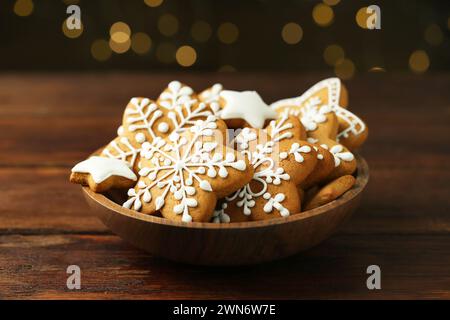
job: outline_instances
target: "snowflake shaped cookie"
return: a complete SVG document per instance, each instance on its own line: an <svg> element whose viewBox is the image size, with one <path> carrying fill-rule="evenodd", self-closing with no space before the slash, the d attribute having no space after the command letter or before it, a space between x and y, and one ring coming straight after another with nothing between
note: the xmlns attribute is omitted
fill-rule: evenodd
<svg viewBox="0 0 450 320"><path fill-rule="evenodd" d="M154 214L160 211L163 216L168 219L186 222L197 221L208 221L212 218L217 199L233 192L241 187L250 180L254 171L245 157L239 157L238 153L219 142L217 136L226 134L226 127L224 122L211 115L205 120L199 120L187 131L179 135L173 135L166 139L157 138L150 143L144 143L142 151L141 168L139 172L140 178L136 186L128 191L129 198L122 206L149 214Z"/></svg>
<svg viewBox="0 0 450 320"><path fill-rule="evenodd" d="M123 123L118 132L119 136L112 141L102 152L102 156L124 160L137 172L138 170L139 156L143 143L152 141L158 137L166 137L170 135L178 135L186 131L199 119L205 119L212 113L208 107L203 103L199 103L195 100L189 100L182 104L174 106L172 109L168 110L151 100L146 98L132 98L124 112Z"/></svg>
<svg viewBox="0 0 450 320"><path fill-rule="evenodd" d="M263 130L244 128L236 140L240 152L248 158L255 171L252 180L240 189L223 200L214 215L213 222L241 221L271 219L277 217L285 217L300 212L300 198L296 187L313 171L317 161L317 155L312 145L300 139L302 135L302 125L296 117L285 115L275 121L271 121L268 127Z"/></svg>

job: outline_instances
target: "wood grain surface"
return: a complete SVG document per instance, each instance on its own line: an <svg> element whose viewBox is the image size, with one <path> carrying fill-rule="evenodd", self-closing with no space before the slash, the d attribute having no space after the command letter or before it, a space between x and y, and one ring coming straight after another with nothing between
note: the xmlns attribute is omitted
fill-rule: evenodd
<svg viewBox="0 0 450 320"><path fill-rule="evenodd" d="M199 90L217 81L232 89L256 89L268 103L280 98L297 95L327 75L275 74L124 74L1 74L0 80L0 299L22 298L31 299L111 299L115 298L134 299L247 299L354 298L359 299L450 298L450 125L450 75L441 74L421 76L380 74L358 77L347 83L350 95L350 109L365 119L371 129L369 139L360 152L370 164L371 178L360 207L350 221L338 233L322 244L304 253L283 261L243 268L207 268L176 264L149 255L127 244L109 232L93 215L82 196L80 188L67 182L70 167L114 136L124 107L131 96L155 97L171 79L179 79ZM66 267L72 264L80 265L82 272L82 290L69 291L66 287ZM382 290L371 291L366 288L366 267L372 264L380 265L382 273Z"/></svg>

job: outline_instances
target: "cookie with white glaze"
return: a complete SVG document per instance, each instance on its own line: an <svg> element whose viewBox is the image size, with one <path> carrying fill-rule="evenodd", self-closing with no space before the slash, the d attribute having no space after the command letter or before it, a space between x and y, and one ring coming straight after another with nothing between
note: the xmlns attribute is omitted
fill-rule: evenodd
<svg viewBox="0 0 450 320"><path fill-rule="evenodd" d="M276 121L272 121L266 129L260 130L245 127L236 139L238 149L242 155L246 156L254 169L254 174L251 181L242 188L222 200L214 215L213 222L235 222L255 220L263 220L289 216L300 212L301 206L300 196L296 187L313 171L317 161L317 155L312 145L305 141L299 139L302 134L301 124L297 118L284 115Z"/></svg>
<svg viewBox="0 0 450 320"><path fill-rule="evenodd" d="M149 143L144 144L142 152L141 168L139 172L140 177L136 186L128 191L129 198L122 206L147 214L155 214L159 211L167 219L186 222L207 222L212 218L217 200L237 190L249 181L253 175L253 168L245 157L240 157L236 151L227 147L218 140L217 136L225 136L227 127L224 122L211 115L205 121L199 120L187 131L181 134L164 139L158 138Z"/></svg>
<svg viewBox="0 0 450 320"><path fill-rule="evenodd" d="M314 85L299 97L285 99L272 103L271 107L281 113L287 108L290 113L299 116L307 131L313 131L317 125L321 124L327 121L328 115L331 111L336 114L338 127L337 125L336 141L343 145L350 150L354 150L363 144L368 135L368 127L361 119L351 112L346 109L348 105L348 95L347 90L339 78L330 78L321 81ZM316 138L313 133L309 136Z"/></svg>
<svg viewBox="0 0 450 320"><path fill-rule="evenodd" d="M89 186L90 189L96 192L103 192L109 189L113 186L117 188L128 188L136 183L137 177L127 164L126 162L118 159L106 158L97 156L93 156L88 159L81 162L74 166L71 171L70 180L73 183L80 184L84 186Z"/></svg>

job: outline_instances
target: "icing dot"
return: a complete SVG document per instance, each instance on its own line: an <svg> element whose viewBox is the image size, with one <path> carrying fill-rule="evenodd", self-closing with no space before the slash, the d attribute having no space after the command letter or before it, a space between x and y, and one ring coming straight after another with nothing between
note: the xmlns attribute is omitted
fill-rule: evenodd
<svg viewBox="0 0 450 320"><path fill-rule="evenodd" d="M157 128L159 132L163 133L167 133L169 130L169 125L165 122L161 122L158 126L158 128Z"/></svg>
<svg viewBox="0 0 450 320"><path fill-rule="evenodd" d="M123 126L120 126L117 130L117 135L119 136L123 135L124 131L124 130Z"/></svg>
<svg viewBox="0 0 450 320"><path fill-rule="evenodd" d="M142 143L145 142L146 139L144 134L142 133L137 133L135 136L135 138L138 143Z"/></svg>

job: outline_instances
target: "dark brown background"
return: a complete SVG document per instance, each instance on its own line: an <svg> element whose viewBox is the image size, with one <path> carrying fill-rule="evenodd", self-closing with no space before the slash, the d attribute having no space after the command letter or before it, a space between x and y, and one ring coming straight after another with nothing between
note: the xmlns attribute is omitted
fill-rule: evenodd
<svg viewBox="0 0 450 320"><path fill-rule="evenodd" d="M319 27L312 18L312 9L322 1L316 0L231 0L225 1L203 0L164 0L160 6L153 8L145 5L144 0L60 0L34 1L34 10L30 16L18 17L13 11L15 0L9 0L0 2L0 50L1 54L0 69L27 70L76 70L97 69L170 70L181 69L175 60L166 64L157 59L156 52L162 43L171 43L175 48L190 44L197 52L197 61L190 69L215 71L227 64L240 71L256 70L293 71L328 71L334 69L326 64L322 56L325 48L331 44L338 44L345 50L347 58L353 61L358 71L364 73L373 67L382 67L389 71L407 71L409 55L416 50L425 50L431 59L430 70L450 70L450 48L448 22L450 10L449 1L433 0L415 0L341 1L332 8L334 12L334 22L328 27ZM152 38L152 46L149 52L141 57L131 50L123 54L114 54L105 62L97 62L90 54L91 44L98 39L108 40L110 26L117 21L124 21L130 26L132 33L145 32ZM77 3L81 9L81 19L84 25L84 32L79 38L70 39L63 35L61 26L66 17L67 3ZM382 30L373 31L363 30L356 24L355 15L359 9L371 4L379 5L381 9ZM297 23L303 28L303 38L298 44L288 45L282 40L281 30L288 21ZM221 43L217 36L218 27L225 22L231 22L239 28L239 36L237 41L229 45ZM163 36L158 28L158 19L165 14L172 14L179 22L178 32L171 36ZM190 32L192 25L200 20L210 23L212 34L208 41L200 43L194 40ZM437 45L431 45L425 39L424 34L428 27L434 24L441 30L443 41Z"/></svg>

